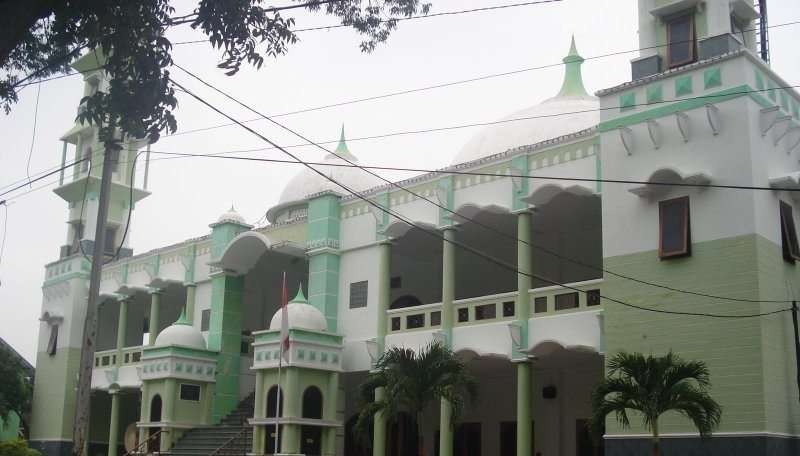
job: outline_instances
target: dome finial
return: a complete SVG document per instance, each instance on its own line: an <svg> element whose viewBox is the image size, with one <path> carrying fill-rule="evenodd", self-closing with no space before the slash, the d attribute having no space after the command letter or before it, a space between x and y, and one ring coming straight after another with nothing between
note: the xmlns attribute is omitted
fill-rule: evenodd
<svg viewBox="0 0 800 456"><path fill-rule="evenodd" d="M343 158L352 161L358 160L356 158L349 150L346 143L344 125L342 122L340 137L338 145L333 154L329 154L327 158Z"/></svg>
<svg viewBox="0 0 800 456"><path fill-rule="evenodd" d="M182 310L180 315L177 321L174 322L175 325L187 325L191 326L192 324L188 319L186 313L186 311L185 306Z"/></svg>
<svg viewBox="0 0 800 456"><path fill-rule="evenodd" d="M303 293L302 286L302 282L299 283L298 291L295 297L289 302L294 303L307 303L307 300Z"/></svg>
<svg viewBox="0 0 800 456"><path fill-rule="evenodd" d="M575 97L588 96L587 92L582 81L581 66L584 60L579 54L576 47L574 34L572 36L570 49L567 56L562 60L565 65L565 74L561 89L557 97L577 96Z"/></svg>

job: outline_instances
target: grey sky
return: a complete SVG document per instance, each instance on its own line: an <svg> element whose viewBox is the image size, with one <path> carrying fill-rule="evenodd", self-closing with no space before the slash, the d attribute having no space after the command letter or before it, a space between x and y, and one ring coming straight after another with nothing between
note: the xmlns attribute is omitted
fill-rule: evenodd
<svg viewBox="0 0 800 456"><path fill-rule="evenodd" d="M287 55L266 63L260 71L248 69L228 78L215 68L218 53L205 44L175 47L174 60L263 112L271 114L494 73L559 62L568 52L570 35L574 33L580 54L585 57L638 48L636 0L565 0L559 3L402 22L387 43L370 55L359 52L357 33L348 29L306 32ZM208 225L232 204L250 223L257 220L274 204L288 179L301 169L296 165L191 158L151 162L150 189L154 194L137 205L131 230L131 245L137 253L209 232ZM337 139L342 122L349 138L495 120L557 94L564 68L557 67L462 85L279 118L282 122L317 141ZM55 260L66 236L66 203L52 193L52 185L14 200L10 206L6 246L0 270L0 335L33 363L35 358L44 264ZM366 165L436 168L446 166L479 127L348 143L351 151ZM59 165L61 150L59 136L71 127L83 87L79 76L41 84L37 131L30 168L32 172ZM0 135L5 145L0 151L0 187L24 177L32 133L37 86L22 90L19 103L9 116L0 115ZM265 146L261 141L235 126L163 139L153 146L154 150L200 153ZM800 84L800 61L796 48L800 25L770 29L773 67L790 85ZM587 89L591 92L629 80L632 54L587 61L582 68ZM224 119L181 93L177 115L180 131L223 123ZM241 120L255 116L196 83L175 68L174 78ZM800 20L800 4L795 0L771 0L770 24ZM433 12L515 3L509 0L433 0ZM302 142L262 121L250 124L281 145ZM332 18L298 13L298 28L332 23ZM175 41L198 39L201 35L186 27L170 32ZM313 146L293 149L306 159L320 159L324 154ZM277 151L264 151L249 155L284 159ZM178 11L190 10L192 1L177 2ZM408 174L382 172L388 178L402 178Z"/></svg>

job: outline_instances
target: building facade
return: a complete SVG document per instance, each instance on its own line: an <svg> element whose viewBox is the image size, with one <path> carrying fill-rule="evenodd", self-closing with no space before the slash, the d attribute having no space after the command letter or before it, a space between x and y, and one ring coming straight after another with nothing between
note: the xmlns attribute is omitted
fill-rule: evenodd
<svg viewBox="0 0 800 456"><path fill-rule="evenodd" d="M371 443L355 438L353 424L360 408L358 387L379 355L389 346L421 347L434 340L447 344L464 359L479 383L479 397L451 427L448 403L437 404L424 414L426 455L637 455L649 449L649 433L639 426L624 430L610 417L602 445L595 445L586 428L592 387L603 377L605 357L623 350L650 353L674 352L709 364L715 397L723 407L722 425L712 439L703 442L685 417L667 414L661 423L661 438L668 454L787 455L800 453L800 410L791 312L741 318L788 308L800 285L797 238L800 141L800 95L769 67L758 45L759 9L749 0L639 0L641 58L632 60L632 81L589 95L584 87L579 54L574 41L564 62L564 81L556 96L487 128L465 145L448 168L391 184L349 164L358 162L343 138L320 168L332 181L306 168L290 181L264 227L254 228L231 208L203 236L134 256L121 235L135 203L149 194L131 181L129 165L143 145L130 142L116 172L112 193L108 253L117 259L104 267L93 378L89 454L118 454L126 440L145 442L151 451L207 454L227 442L257 454L281 454L401 455L416 446L412 417L377 419ZM58 260L46 266L31 441L50 455L70 452L75 387L96 212L96 168L79 164L56 191L70 206L68 239ZM289 306L291 348L278 385L281 278L285 271L294 298ZM64 136L64 156L88 157L99 148L93 127L78 125ZM106 84L89 56L75 64L85 75L87 93ZM222 443L202 439L224 428L229 434ZM730 318L668 313L721 314Z"/></svg>

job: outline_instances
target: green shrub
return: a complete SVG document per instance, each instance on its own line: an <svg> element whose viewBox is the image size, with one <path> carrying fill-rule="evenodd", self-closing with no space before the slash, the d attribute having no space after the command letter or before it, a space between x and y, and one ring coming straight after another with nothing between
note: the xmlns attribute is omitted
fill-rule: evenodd
<svg viewBox="0 0 800 456"><path fill-rule="evenodd" d="M0 456L42 456L39 451L29 448L25 440L17 439L19 440L12 440L4 442L0 442Z"/></svg>

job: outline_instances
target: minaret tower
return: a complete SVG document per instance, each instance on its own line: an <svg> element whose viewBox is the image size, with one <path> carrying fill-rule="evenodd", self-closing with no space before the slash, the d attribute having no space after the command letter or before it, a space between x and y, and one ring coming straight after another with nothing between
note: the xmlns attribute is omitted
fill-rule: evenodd
<svg viewBox="0 0 800 456"><path fill-rule="evenodd" d="M82 160L70 168L62 170L59 187L53 191L68 203L69 212L66 244L61 247L59 259L80 253L89 256L94 253L94 239L96 228L104 146L98 139L98 125L78 122L60 138L63 142L62 168L66 161L70 145L74 146L74 161ZM137 163L140 168L145 170L144 189L136 188L132 170L138 150L146 145L146 140L127 140L122 143L122 150L113 154L117 161L113 169L104 255L108 257L114 256L119 251L117 258L130 256L132 252L128 245L131 230L123 237L134 204L150 194L146 191L149 157L140 157ZM107 87L108 82L95 53L90 52L73 64L73 68L84 75L84 96L88 96ZM84 108L80 105L78 113Z"/></svg>
<svg viewBox="0 0 800 456"><path fill-rule="evenodd" d="M114 167L110 193L105 252L95 252L95 235L104 147L98 138L99 126L78 122L60 138L63 142L62 167L58 187L53 191L68 203L67 235L65 244L61 246L58 259L46 266L36 365L36 373L30 441L31 445L47 455L66 455L71 453L78 370L86 311L92 254L100 253L109 261L130 256L132 252L128 245L131 230L124 236L134 204L150 194L146 190L148 157L143 156L137 161L138 169L144 169L144 189L136 188L132 172L134 159L147 142L142 140L121 142L122 150L114 154L118 160ZM97 52L90 52L71 65L84 76L84 97L108 88L108 80L101 68L102 56ZM72 158L70 148L74 150L75 165L67 166L68 155ZM85 108L81 105L78 112Z"/></svg>

